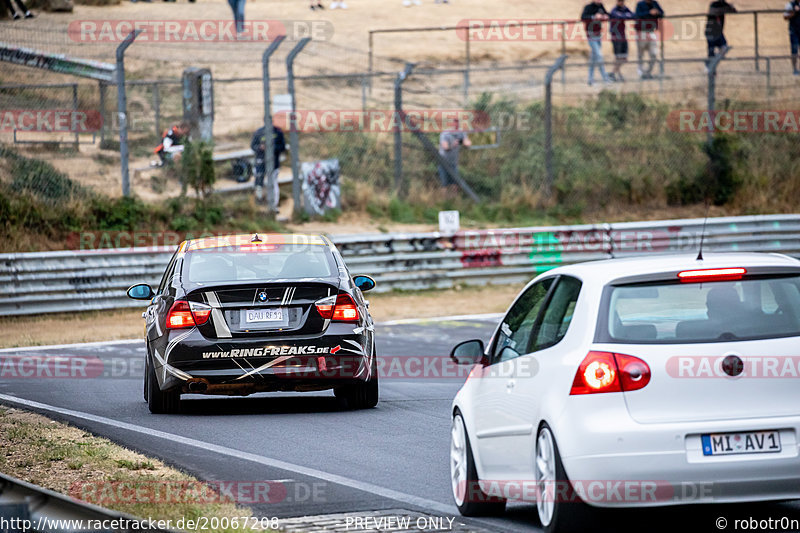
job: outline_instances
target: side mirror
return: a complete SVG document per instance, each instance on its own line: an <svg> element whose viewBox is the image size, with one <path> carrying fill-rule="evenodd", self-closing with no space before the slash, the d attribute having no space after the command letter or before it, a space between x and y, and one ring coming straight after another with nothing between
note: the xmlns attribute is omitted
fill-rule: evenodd
<svg viewBox="0 0 800 533"><path fill-rule="evenodd" d="M480 363L484 357L484 343L480 340L468 340L470 341L465 341L455 346L452 351L450 357L456 364L463 365L472 365Z"/></svg>
<svg viewBox="0 0 800 533"><path fill-rule="evenodd" d="M374 280L370 277L365 275L360 275L353 278L354 284L363 292L369 291L374 288L376 284Z"/></svg>
<svg viewBox="0 0 800 533"><path fill-rule="evenodd" d="M132 299L139 300L147 300L152 299L155 293L151 287L147 284L142 283L131 286L127 291L127 296Z"/></svg>

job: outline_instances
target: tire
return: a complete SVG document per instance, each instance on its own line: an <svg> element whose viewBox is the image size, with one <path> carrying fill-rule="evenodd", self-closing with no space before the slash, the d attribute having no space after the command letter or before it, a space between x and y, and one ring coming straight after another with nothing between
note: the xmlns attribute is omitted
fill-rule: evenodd
<svg viewBox="0 0 800 533"><path fill-rule="evenodd" d="M455 502L461 515L466 516L489 516L503 513L506 505L506 499L488 496L480 489L479 480L469 439L461 413L456 411L452 421L451 436L450 466L451 474L451 488Z"/></svg>
<svg viewBox="0 0 800 533"><path fill-rule="evenodd" d="M372 376L369 381L352 385L341 387L334 390L334 393L337 398L344 400L349 409L355 410L370 409L375 407L379 400L379 382L377 368L376 356L373 351L373 361L371 366L372 372Z"/></svg>
<svg viewBox="0 0 800 533"><path fill-rule="evenodd" d="M148 391L150 358L146 352L145 359L145 368L143 382L143 398L145 402L148 402Z"/></svg>
<svg viewBox="0 0 800 533"><path fill-rule="evenodd" d="M589 524L591 516L591 508L583 502L574 490L565 472L553 433L547 424L543 423L538 430L536 444L535 476L537 484L537 512L543 530L547 533L578 533L590 529Z"/></svg>
<svg viewBox="0 0 800 533"><path fill-rule="evenodd" d="M160 389L153 365L149 361L146 380L147 386L147 401L150 412L154 414L168 414L180 412L180 391L163 391Z"/></svg>

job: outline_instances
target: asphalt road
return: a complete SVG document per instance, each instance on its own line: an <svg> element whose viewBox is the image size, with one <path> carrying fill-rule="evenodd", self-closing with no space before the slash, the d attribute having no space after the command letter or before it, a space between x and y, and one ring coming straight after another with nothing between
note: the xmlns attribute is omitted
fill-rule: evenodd
<svg viewBox="0 0 800 533"><path fill-rule="evenodd" d="M400 377L400 370L381 381L381 401L375 410L347 412L330 393L263 394L244 398L187 397L182 415L151 415L142 397L143 347L140 340L0 352L0 358L38 355L99 358L105 374L92 378L60 378L10 377L7 371L0 380L0 403L30 408L63 420L192 473L205 480L243 483L276 479L285 492L276 502L250 504L257 516L286 517L385 509L407 509L451 517L459 515L451 499L449 480L449 426L451 402L464 377L442 377L432 366L419 377ZM783 518L800 520L800 505L796 503L725 506L699 506L599 513L596 527L605 524L611 531L720 531L715 524L718 517L726 517L730 532L736 519ZM422 363L427 357L446 356L454 343L471 338L489 338L494 319L484 318L380 325L377 332L379 355L391 361ZM514 503L502 517L463 520L476 526L495 531L539 531L534 506Z"/></svg>

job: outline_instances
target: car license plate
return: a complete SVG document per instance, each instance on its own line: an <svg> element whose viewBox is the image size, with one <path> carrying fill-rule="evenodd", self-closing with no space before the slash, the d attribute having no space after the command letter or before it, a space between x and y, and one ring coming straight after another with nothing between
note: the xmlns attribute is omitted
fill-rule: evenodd
<svg viewBox="0 0 800 533"><path fill-rule="evenodd" d="M258 324L269 323L269 325L277 325L288 324L288 315L283 308L266 308L264 309L249 309L243 311L245 320L244 321L249 324Z"/></svg>
<svg viewBox="0 0 800 533"><path fill-rule="evenodd" d="M780 435L778 431L758 431L754 432L713 434L701 435L704 456L740 454L767 453L776 453L781 451Z"/></svg>

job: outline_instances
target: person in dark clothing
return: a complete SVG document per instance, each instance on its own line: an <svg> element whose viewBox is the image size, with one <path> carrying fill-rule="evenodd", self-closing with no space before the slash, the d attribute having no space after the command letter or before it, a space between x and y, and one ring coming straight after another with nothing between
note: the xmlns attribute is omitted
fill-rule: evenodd
<svg viewBox="0 0 800 533"><path fill-rule="evenodd" d="M624 81L621 71L621 67L623 63L627 62L628 56L628 44L626 32L626 21L634 18L634 14L625 4L625 0L617 0L617 4L610 13L609 31L612 41L615 58L614 71L609 75L613 81Z"/></svg>
<svg viewBox="0 0 800 533"><path fill-rule="evenodd" d="M245 0L227 0L232 10L234 18L237 35L243 33L244 29Z"/></svg>
<svg viewBox="0 0 800 533"><path fill-rule="evenodd" d="M266 147L265 128L262 126L254 132L251 143L251 148L255 154L255 189L256 199L260 201L264 198L263 184L266 172L266 164L265 155ZM273 167L270 171L271 175L270 179L274 194L273 199L274 205L270 207L277 209L278 199L279 201L277 176L279 171L281 154L287 151L285 141L285 137L283 131L278 127L273 125Z"/></svg>
<svg viewBox="0 0 800 533"><path fill-rule="evenodd" d="M23 18L33 18L34 16L32 12L27 8L21 0L13 0L17 7L18 11L13 6L12 0L4 0L6 6L8 11L9 16L16 20Z"/></svg>
<svg viewBox="0 0 800 533"><path fill-rule="evenodd" d="M800 0L792 0L786 4L783 16L789 23L789 32L791 51L791 58L794 76L800 76L800 71L798 68L798 51L800 48Z"/></svg>
<svg viewBox="0 0 800 533"><path fill-rule="evenodd" d="M641 79L648 79L652 78L652 71L656 61L658 46L658 37L656 33L659 28L659 19L663 18L664 12L657 0L642 0L637 3L635 13L636 21L634 26L637 33L637 40L638 72ZM649 53L650 59L647 68L644 68L643 59L645 53Z"/></svg>
<svg viewBox="0 0 800 533"><path fill-rule="evenodd" d="M594 81L594 71L598 66L603 80L608 83L611 81L605 70L602 53L602 31L603 22L609 19L608 14L600 0L594 0L585 6L582 12L581 17L585 27L590 50L590 56L588 78L588 83L591 87Z"/></svg>
<svg viewBox="0 0 800 533"><path fill-rule="evenodd" d="M705 34L708 45L708 58L712 58L721 53L728 47L724 34L725 13L736 13L736 8L725 0L715 0L710 3L705 30ZM708 66L708 59L706 65Z"/></svg>

